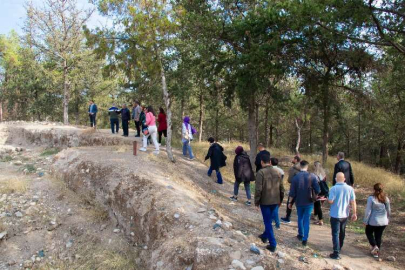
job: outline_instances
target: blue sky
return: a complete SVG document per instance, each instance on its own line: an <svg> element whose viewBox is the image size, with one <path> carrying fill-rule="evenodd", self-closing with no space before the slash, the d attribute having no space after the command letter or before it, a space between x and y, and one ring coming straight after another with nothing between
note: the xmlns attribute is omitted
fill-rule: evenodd
<svg viewBox="0 0 405 270"><path fill-rule="evenodd" d="M24 6L27 0L0 0L0 35L9 33L13 28L17 33L22 34L22 28L26 15ZM107 23L107 19L99 15L96 10L88 24L88 26L91 28L104 25ZM77 4L80 9L84 9L94 6L88 3L88 0L77 0ZM40 6L44 4L44 0L31 0L34 4Z"/></svg>

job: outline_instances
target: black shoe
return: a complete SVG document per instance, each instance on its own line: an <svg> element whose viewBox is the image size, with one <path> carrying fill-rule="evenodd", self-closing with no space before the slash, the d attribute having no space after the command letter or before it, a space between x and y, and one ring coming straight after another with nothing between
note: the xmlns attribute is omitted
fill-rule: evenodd
<svg viewBox="0 0 405 270"><path fill-rule="evenodd" d="M135 135L135 137L140 137L140 135Z"/></svg>
<svg viewBox="0 0 405 270"><path fill-rule="evenodd" d="M283 223L290 224L291 222L289 218L285 217L286 218L281 218L281 220Z"/></svg>
<svg viewBox="0 0 405 270"><path fill-rule="evenodd" d="M265 247L267 248L266 249L272 252L275 252L276 248L276 247L269 245Z"/></svg>
<svg viewBox="0 0 405 270"><path fill-rule="evenodd" d="M297 235L297 239L300 241L302 241L303 237L301 235Z"/></svg>
<svg viewBox="0 0 405 270"><path fill-rule="evenodd" d="M332 259L339 260L341 259L341 258L338 253L334 253L336 252L332 253L328 256Z"/></svg>
<svg viewBox="0 0 405 270"><path fill-rule="evenodd" d="M302 245L305 246L307 246L307 241L302 241Z"/></svg>
<svg viewBox="0 0 405 270"><path fill-rule="evenodd" d="M268 241L268 239L267 238L262 235L264 234L260 234L258 237L262 240L263 243L267 243Z"/></svg>

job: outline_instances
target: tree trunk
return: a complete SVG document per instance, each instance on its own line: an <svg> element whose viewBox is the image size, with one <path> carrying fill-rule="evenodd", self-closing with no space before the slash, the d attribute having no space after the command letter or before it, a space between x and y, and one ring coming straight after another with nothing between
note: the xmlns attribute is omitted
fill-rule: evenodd
<svg viewBox="0 0 405 270"><path fill-rule="evenodd" d="M297 138L295 150L295 154L298 155L300 154L299 150L301 141L301 127L299 126L297 118L295 118L295 123L297 130Z"/></svg>
<svg viewBox="0 0 405 270"><path fill-rule="evenodd" d="M312 128L311 119L309 119L309 150L311 155L313 153L313 149L312 134Z"/></svg>
<svg viewBox="0 0 405 270"><path fill-rule="evenodd" d="M68 70L67 61L65 58L63 61L63 93L64 91L63 100L63 120L65 125L68 125L69 123L68 114L69 98L69 94L68 75Z"/></svg>
<svg viewBox="0 0 405 270"><path fill-rule="evenodd" d="M255 103L255 118L256 134L256 142L257 142L261 141L259 139L259 123L260 125L259 120L259 107L258 103Z"/></svg>
<svg viewBox="0 0 405 270"><path fill-rule="evenodd" d="M164 69L163 64L160 59L160 67L161 79L163 94L164 101L166 108L167 131L166 145L166 149L168 157L171 162L175 162L174 156L173 155L171 143L172 137L172 119L171 104L170 97L168 91L166 82L166 78Z"/></svg>
<svg viewBox="0 0 405 270"><path fill-rule="evenodd" d="M4 102L0 101L0 122L4 121L3 120L3 103Z"/></svg>
<svg viewBox="0 0 405 270"><path fill-rule="evenodd" d="M215 140L219 140L218 136L219 134L219 111L217 108L215 116Z"/></svg>
<svg viewBox="0 0 405 270"><path fill-rule="evenodd" d="M182 123L183 121L183 120L185 116L184 109L185 105L185 101L184 97L181 98L180 111L180 118Z"/></svg>
<svg viewBox="0 0 405 270"><path fill-rule="evenodd" d="M264 125L265 135L265 143L267 149L269 146L269 127L268 123L269 111L269 98L266 99L265 116L265 121Z"/></svg>
<svg viewBox="0 0 405 270"><path fill-rule="evenodd" d="M270 141L269 146L272 147L273 145L273 132L274 128L272 122L270 125L270 140L269 138Z"/></svg>
<svg viewBox="0 0 405 270"><path fill-rule="evenodd" d="M361 161L362 160L361 149L361 114L359 109L358 116L358 161Z"/></svg>
<svg viewBox="0 0 405 270"><path fill-rule="evenodd" d="M402 138L400 138L398 139L397 152L396 157L394 170L395 172L396 173L400 175L401 173L402 154Z"/></svg>
<svg viewBox="0 0 405 270"><path fill-rule="evenodd" d="M330 100L329 94L328 87L329 86L324 83L323 88L323 133L322 154L322 162L325 168L328 156L328 152L329 132L329 110L330 112L329 103L329 98Z"/></svg>
<svg viewBox="0 0 405 270"><path fill-rule="evenodd" d="M255 120L256 113L255 100L253 92L250 99L250 101L248 111L248 131L250 150L250 160L253 165L254 163L255 157L257 153L257 139L256 135L257 133L256 118Z"/></svg>
<svg viewBox="0 0 405 270"><path fill-rule="evenodd" d="M75 125L79 125L80 123L80 108L79 103L80 103L79 99L76 100L75 117Z"/></svg>
<svg viewBox="0 0 405 270"><path fill-rule="evenodd" d="M200 144L202 142L203 126L203 109L204 111L203 102L203 93L201 90L200 95L200 100L199 117L199 140Z"/></svg>

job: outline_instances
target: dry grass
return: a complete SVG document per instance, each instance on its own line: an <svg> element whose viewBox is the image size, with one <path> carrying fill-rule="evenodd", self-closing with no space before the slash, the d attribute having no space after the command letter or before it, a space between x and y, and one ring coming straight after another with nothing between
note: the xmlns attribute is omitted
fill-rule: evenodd
<svg viewBox="0 0 405 270"><path fill-rule="evenodd" d="M399 176L383 169L370 166L363 163L349 160L352 165L356 185L360 185L361 187L370 188L370 192L375 183L380 182L384 185L386 192L391 196L405 197L405 181ZM235 156L234 150L238 145L242 145L247 152L249 149L249 145L237 142L232 142L230 143L224 143L220 144L224 147L227 158L227 167L221 168L221 172L224 177L224 179L232 182L234 181L234 177L232 164ZM205 142L200 143L192 142L192 149L197 159L203 162L209 147L209 144ZM294 154L284 149L269 148L272 156L279 158L289 157L291 160ZM332 182L334 166L337 161L335 157L329 157L325 168L328 175L328 179L330 183ZM302 155L302 158L306 160L312 164L316 161L320 161L322 157L319 155ZM209 160L204 163L209 167ZM285 171L288 172L288 168L284 168Z"/></svg>
<svg viewBox="0 0 405 270"><path fill-rule="evenodd" d="M27 181L23 180L25 179L16 178L12 178L5 181L1 184L0 185L0 193L6 194L15 193L23 193L27 191Z"/></svg>
<svg viewBox="0 0 405 270"><path fill-rule="evenodd" d="M4 225L4 223L0 221L0 233L4 231L7 231L7 227L8 226Z"/></svg>
<svg viewBox="0 0 405 270"><path fill-rule="evenodd" d="M119 153L124 153L129 151L132 150L132 146L124 145L117 145L119 146L115 146L113 149L114 152Z"/></svg>
<svg viewBox="0 0 405 270"><path fill-rule="evenodd" d="M89 127L91 128L86 128L86 129L82 131L82 134L86 135L90 135L95 133L97 131L95 130L97 129L93 128Z"/></svg>
<svg viewBox="0 0 405 270"><path fill-rule="evenodd" d="M97 202L94 206L93 204L91 208L86 210L84 213L86 215L93 221L98 222L103 222L108 220L109 218L109 214L107 210L99 204Z"/></svg>

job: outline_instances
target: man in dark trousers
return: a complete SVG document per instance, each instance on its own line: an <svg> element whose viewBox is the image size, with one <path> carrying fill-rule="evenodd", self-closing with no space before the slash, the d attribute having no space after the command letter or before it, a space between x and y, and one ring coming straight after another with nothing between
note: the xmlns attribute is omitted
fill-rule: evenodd
<svg viewBox="0 0 405 270"><path fill-rule="evenodd" d="M126 105L127 104L123 104L122 107L121 112L120 110L121 116L122 121L123 135L121 136L128 137L129 133L128 127L130 119L131 119L131 115L129 110Z"/></svg>
<svg viewBox="0 0 405 270"><path fill-rule="evenodd" d="M263 144L261 143L259 143L258 148L259 152L256 157L255 161L256 171L257 173L262 167L261 162L261 158L263 155L267 155L270 156L270 152L266 150Z"/></svg>
<svg viewBox="0 0 405 270"><path fill-rule="evenodd" d="M90 126L95 128L96 126L96 115L98 111L97 105L94 102L94 100L90 100L89 103L89 107L88 112L90 120Z"/></svg>
<svg viewBox="0 0 405 270"><path fill-rule="evenodd" d="M275 214L278 210L278 208L282 201L284 196L284 188L281 173L272 166L270 162L270 155L265 154L261 156L262 160L261 162L262 168L257 174L256 178L255 191L255 203L256 207L260 207L262 214L265 227L264 233L258 236L264 243L269 241L269 245L265 248L273 252L275 252L277 244L274 234L272 223L273 218Z"/></svg>
<svg viewBox="0 0 405 270"><path fill-rule="evenodd" d="M214 169L216 171L217 179L217 183L222 185L223 181L222 176L220 172L220 167L222 167L226 166L225 159L226 161L226 157L223 153L223 147L217 143L213 137L209 137L208 142L210 143L210 147L206 156L205 159L206 160L210 159L210 166L207 174L210 177Z"/></svg>
<svg viewBox="0 0 405 270"><path fill-rule="evenodd" d="M136 133L135 137L140 137L141 126L140 119L140 115L142 111L142 109L140 105L139 101L134 101L133 105L132 114L132 119L134 120L136 129L137 131L137 135Z"/></svg>
<svg viewBox="0 0 405 270"><path fill-rule="evenodd" d="M337 158L338 162L335 164L333 178L333 187L336 183L336 176L338 172L342 172L344 175L346 180L346 184L353 187L354 183L354 178L351 165L350 163L344 160L345 154L344 156L344 152L339 152L337 156Z"/></svg>
<svg viewBox="0 0 405 270"><path fill-rule="evenodd" d="M292 161L293 166L289 169L288 176L288 183L290 183L290 185L293 178L293 177L301 171L300 163L301 159L299 156L295 156ZM286 207L286 217L282 218L281 219L282 222L287 224L291 223L290 217L291 218L292 209ZM290 204L294 204L294 201L290 201L290 197L288 197L287 203L287 207Z"/></svg>

